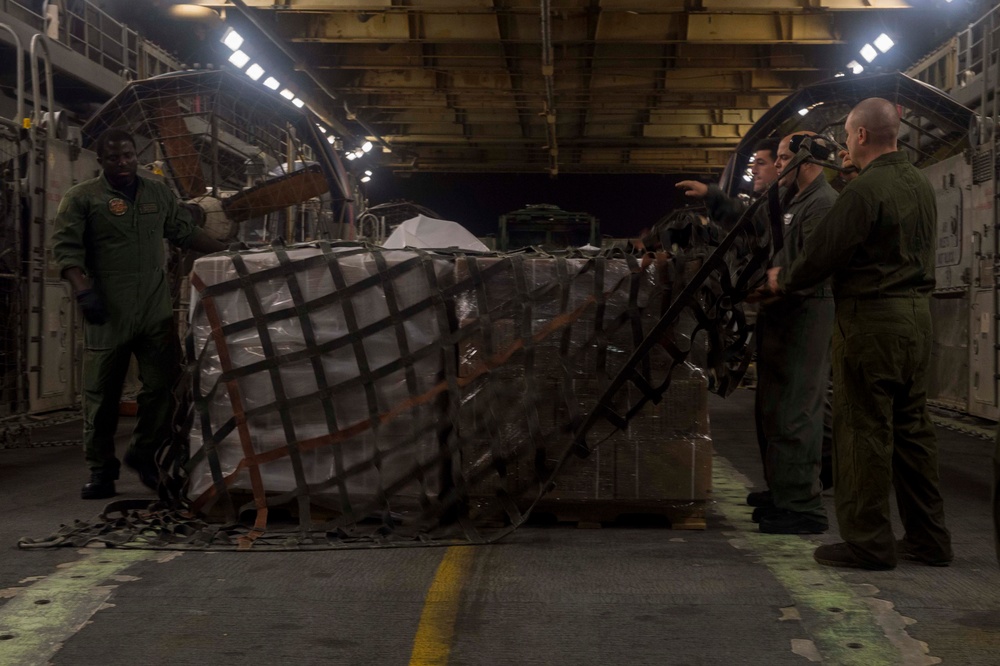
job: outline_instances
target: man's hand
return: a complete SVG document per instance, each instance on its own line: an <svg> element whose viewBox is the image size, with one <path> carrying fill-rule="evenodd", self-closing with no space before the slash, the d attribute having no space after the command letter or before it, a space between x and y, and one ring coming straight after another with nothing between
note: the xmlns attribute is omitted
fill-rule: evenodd
<svg viewBox="0 0 1000 666"><path fill-rule="evenodd" d="M87 288L77 292L75 297L80 306L85 319L88 322L95 325L100 325L106 323L109 319L108 313L98 293L91 288Z"/></svg>
<svg viewBox="0 0 1000 666"><path fill-rule="evenodd" d="M703 198L707 196L708 192L708 186L704 183L692 180L684 180L676 183L676 188L684 190L685 196L696 198Z"/></svg>
<svg viewBox="0 0 1000 666"><path fill-rule="evenodd" d="M781 266L768 269L767 274L767 286L769 291L776 295L781 293L782 290L778 282L778 276L782 268Z"/></svg>

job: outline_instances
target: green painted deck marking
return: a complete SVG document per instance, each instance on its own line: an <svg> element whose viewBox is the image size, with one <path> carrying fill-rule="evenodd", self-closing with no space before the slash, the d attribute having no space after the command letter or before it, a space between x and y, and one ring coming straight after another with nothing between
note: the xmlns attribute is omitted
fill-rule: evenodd
<svg viewBox="0 0 1000 666"><path fill-rule="evenodd" d="M101 549L77 561L64 565L56 572L24 588L0 608L0 664L24 666L48 663L64 642L75 634L107 602L118 582L111 579L138 561L163 557L162 553L149 551Z"/></svg>
<svg viewBox="0 0 1000 666"><path fill-rule="evenodd" d="M713 458L713 495L716 509L740 532L736 542L743 541L747 549L765 565L791 596L799 608L803 623L825 663L841 666L928 666L940 663L940 659L926 655L926 646L906 634L901 616L883 601L862 595L845 580L841 572L860 571L826 567L814 562L813 553L819 542L796 535L772 535L760 533L750 517L751 509L745 503L748 486L727 460L718 455Z"/></svg>

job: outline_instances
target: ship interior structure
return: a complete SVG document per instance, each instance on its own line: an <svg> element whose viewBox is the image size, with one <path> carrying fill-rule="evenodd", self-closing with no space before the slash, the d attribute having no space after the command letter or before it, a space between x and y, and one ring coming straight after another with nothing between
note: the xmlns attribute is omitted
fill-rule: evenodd
<svg viewBox="0 0 1000 666"><path fill-rule="evenodd" d="M985 0L0 0L0 664L663 664L1000 665L1000 448L1000 6ZM848 112L871 96L889 100L901 118L898 146L926 176L936 198L933 334L926 399L937 438L941 490L955 558L943 566L903 559L891 570L823 567L813 550L839 541L833 485L821 493L830 528L810 534L764 534L747 495L767 486L757 436L754 293L782 244L777 182L753 197L754 161L760 140L813 131L790 165L820 164L835 185ZM123 468L114 498L82 500L86 323L53 249L60 203L71 187L100 175L97 141L110 128L132 135L140 177L164 184L199 228L229 249L208 255L169 247L165 266L182 364L170 432L157 452L158 483ZM716 185L746 211L725 229L674 186L683 179ZM128 448L143 379L133 365L125 380L116 439L119 457ZM766 234L753 225L757 211L771 220ZM471 221L488 205L501 214ZM894 532L904 535L892 498Z"/></svg>

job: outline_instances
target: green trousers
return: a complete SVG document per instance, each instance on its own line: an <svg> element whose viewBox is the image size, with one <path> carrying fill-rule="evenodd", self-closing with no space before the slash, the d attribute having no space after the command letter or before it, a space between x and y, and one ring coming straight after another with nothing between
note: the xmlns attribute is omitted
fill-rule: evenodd
<svg viewBox="0 0 1000 666"><path fill-rule="evenodd" d="M998 430L993 462L994 470L993 505L994 530L998 563L1000 563L1000 430Z"/></svg>
<svg viewBox="0 0 1000 666"><path fill-rule="evenodd" d="M801 513L825 523L826 515L821 499L822 487L820 476L824 429L824 413L830 368L830 339L834 316L834 304L831 298L812 297L803 299L794 296L760 309L756 325L758 383L756 401L758 440L762 448L766 478L776 507Z"/></svg>
<svg viewBox="0 0 1000 666"><path fill-rule="evenodd" d="M94 348L89 344L84 354L84 448L87 465L94 471L101 471L116 479L120 465L115 453L114 437L118 425L121 395L132 355L136 358L141 388L137 396L137 419L129 447L141 459L149 460L158 448L170 435L170 428L174 407L173 388L179 374L179 344L173 318L168 318L138 326L131 337L106 348Z"/></svg>
<svg viewBox="0 0 1000 666"><path fill-rule="evenodd" d="M841 536L861 560L875 564L896 565L897 555L890 519L890 494L894 488L905 538L911 547L931 558L951 558L951 537L945 526L942 498L940 494L936 435L926 407L926 384L932 340L929 306L927 297L838 300L833 342L835 501Z"/></svg>

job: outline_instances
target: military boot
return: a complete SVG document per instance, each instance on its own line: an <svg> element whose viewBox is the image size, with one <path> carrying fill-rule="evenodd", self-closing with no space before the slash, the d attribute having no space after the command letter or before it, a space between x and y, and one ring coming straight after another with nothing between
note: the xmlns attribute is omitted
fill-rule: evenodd
<svg viewBox="0 0 1000 666"><path fill-rule="evenodd" d="M102 470L92 470L90 481L82 487L81 494L81 499L104 499L112 497L116 495L115 482L115 475Z"/></svg>

